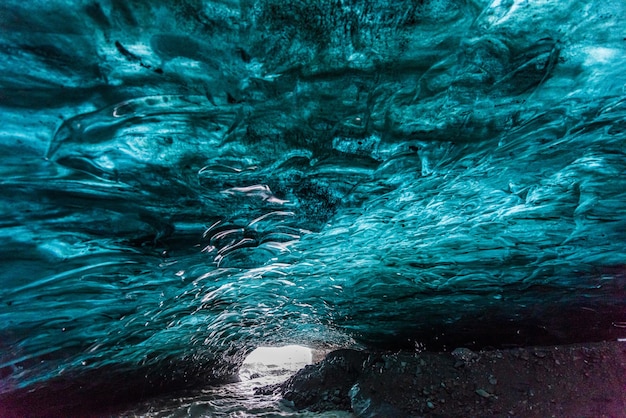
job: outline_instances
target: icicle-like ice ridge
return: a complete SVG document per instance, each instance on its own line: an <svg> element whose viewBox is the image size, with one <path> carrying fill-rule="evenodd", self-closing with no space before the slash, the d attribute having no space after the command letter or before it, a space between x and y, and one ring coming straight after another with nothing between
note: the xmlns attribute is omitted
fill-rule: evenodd
<svg viewBox="0 0 626 418"><path fill-rule="evenodd" d="M431 339L454 340L454 330L467 340L514 335L527 321L555 341L612 336L623 324L626 247L625 48L621 24L626 17L624 2L427 1L423 2L278 1L184 2L158 7L112 0L100 2L6 2L1 7L0 61L2 233L0 328L0 391L43 386L50 379L101 370L140 370L181 381L229 377L253 346L278 343L404 345ZM577 315L607 328L575 331ZM491 323L511 323L511 330L484 329Z"/></svg>

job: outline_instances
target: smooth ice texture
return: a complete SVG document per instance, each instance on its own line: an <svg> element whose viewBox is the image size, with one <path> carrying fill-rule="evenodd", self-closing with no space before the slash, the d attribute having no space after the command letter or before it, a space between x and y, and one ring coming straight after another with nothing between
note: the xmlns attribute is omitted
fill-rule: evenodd
<svg viewBox="0 0 626 418"><path fill-rule="evenodd" d="M2 261L0 267L0 395L85 377L91 386L111 384L117 389L184 384L230 377L254 347L300 344L312 347L354 346L419 347L423 344L516 344L616 338L626 325L626 4L621 0L541 0L307 1L257 0L149 2L135 1L3 1L0 7L0 193Z"/></svg>

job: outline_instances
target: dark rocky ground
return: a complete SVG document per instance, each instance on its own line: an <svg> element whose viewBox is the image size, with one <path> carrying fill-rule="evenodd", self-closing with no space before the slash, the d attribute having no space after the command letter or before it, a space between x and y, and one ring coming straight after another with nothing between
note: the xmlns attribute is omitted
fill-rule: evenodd
<svg viewBox="0 0 626 418"><path fill-rule="evenodd" d="M306 367L283 384L262 389L263 392L280 394L297 409L314 411L351 410L359 417L570 417L626 417L626 342L615 342L505 349L475 352L464 348L445 353L424 352L370 353L348 350L340 350L329 353L321 362Z"/></svg>

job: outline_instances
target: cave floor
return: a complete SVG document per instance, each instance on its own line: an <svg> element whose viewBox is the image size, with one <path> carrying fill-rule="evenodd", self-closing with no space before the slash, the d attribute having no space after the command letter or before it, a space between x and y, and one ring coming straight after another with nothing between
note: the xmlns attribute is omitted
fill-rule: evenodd
<svg viewBox="0 0 626 418"><path fill-rule="evenodd" d="M348 411L360 418L375 417L626 417L626 341L603 342L474 351L464 348L458 348L449 352L413 351L359 351L348 349L332 351L319 361L302 369L283 383L262 387L239 383L160 395L130 402L97 402L92 399L76 398L56 392L24 394L10 402L11 398L0 398L0 416L169 416L193 409L201 416L231 416L227 411L250 414L254 411L269 411L278 416L345 416Z"/></svg>

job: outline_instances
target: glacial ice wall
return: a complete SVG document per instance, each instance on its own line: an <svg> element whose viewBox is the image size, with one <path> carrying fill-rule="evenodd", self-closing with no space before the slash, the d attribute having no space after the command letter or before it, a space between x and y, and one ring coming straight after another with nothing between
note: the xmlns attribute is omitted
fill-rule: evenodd
<svg viewBox="0 0 626 418"><path fill-rule="evenodd" d="M153 384L229 377L254 346L287 343L402 347L436 342L503 343L559 342L615 337L626 324L626 10L624 1L425 0L311 1L250 0L146 2L136 1L3 1L0 7L1 204L0 333L0 393L39 388L58 378L139 373Z"/></svg>

